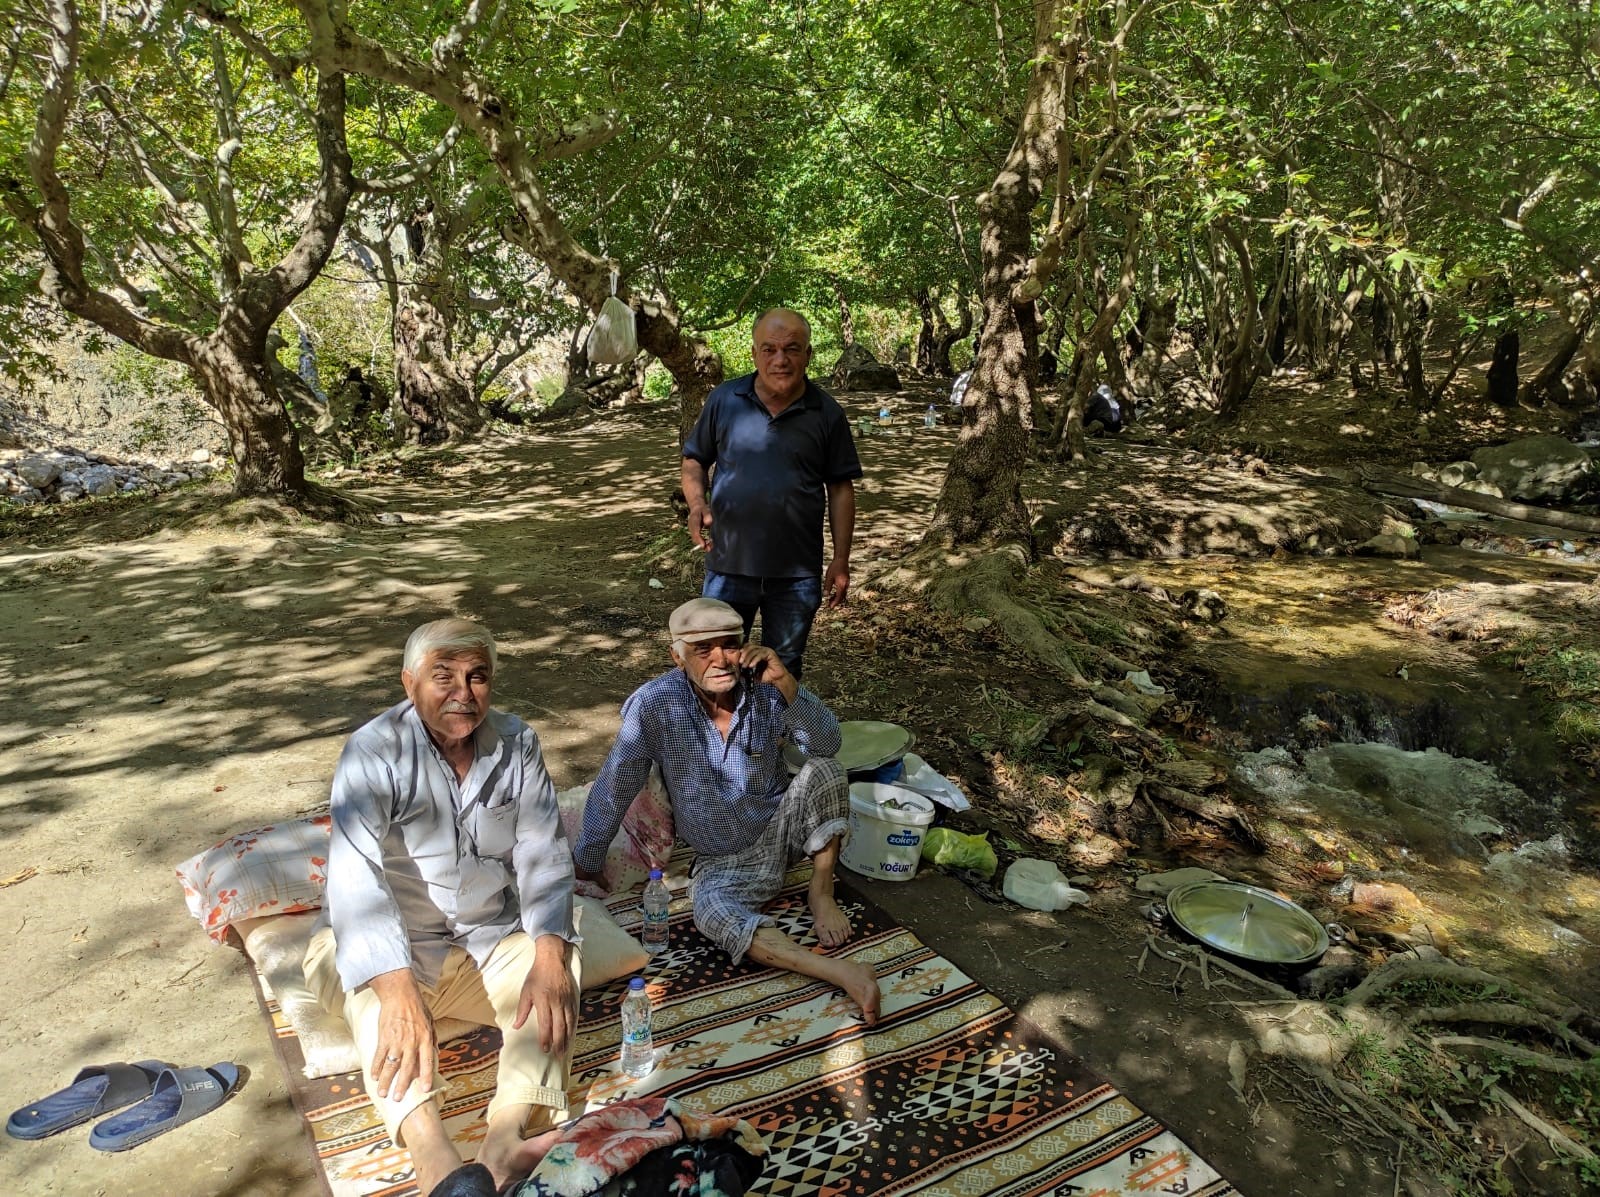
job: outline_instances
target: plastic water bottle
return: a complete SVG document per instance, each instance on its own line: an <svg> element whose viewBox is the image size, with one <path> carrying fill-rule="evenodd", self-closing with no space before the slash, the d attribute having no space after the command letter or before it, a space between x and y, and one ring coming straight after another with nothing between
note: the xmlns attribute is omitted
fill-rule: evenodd
<svg viewBox="0 0 1600 1197"><path fill-rule="evenodd" d="M621 1069L627 1076L637 1079L645 1077L652 1071L654 1062L652 1024L652 1005L643 978L636 977L631 980L621 1008L622 1041L621 1048Z"/></svg>
<svg viewBox="0 0 1600 1197"><path fill-rule="evenodd" d="M936 408L934 404L930 404L926 411L924 421L926 427L931 429L937 426L938 422L938 416Z"/></svg>
<svg viewBox="0 0 1600 1197"><path fill-rule="evenodd" d="M670 893L663 879L662 869L651 869L642 896L642 910L643 914L641 938L645 950L653 957L667 949L670 935L669 920Z"/></svg>

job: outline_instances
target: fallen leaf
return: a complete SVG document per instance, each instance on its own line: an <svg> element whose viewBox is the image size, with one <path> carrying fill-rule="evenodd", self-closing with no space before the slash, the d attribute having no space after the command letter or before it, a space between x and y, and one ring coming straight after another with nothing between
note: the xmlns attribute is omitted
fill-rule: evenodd
<svg viewBox="0 0 1600 1197"><path fill-rule="evenodd" d="M35 866L28 866L17 873L0 881L0 888L16 885L37 875L37 870Z"/></svg>
<svg viewBox="0 0 1600 1197"><path fill-rule="evenodd" d="M1230 1077L1230 1087L1241 1100L1245 1100L1245 1086L1247 1066L1247 1056L1243 1043L1235 1039L1230 1045L1228 1056L1228 1065Z"/></svg>

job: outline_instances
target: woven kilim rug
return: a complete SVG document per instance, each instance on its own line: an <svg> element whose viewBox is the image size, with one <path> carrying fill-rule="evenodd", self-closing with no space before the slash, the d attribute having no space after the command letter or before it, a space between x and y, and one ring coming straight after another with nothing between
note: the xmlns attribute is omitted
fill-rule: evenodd
<svg viewBox="0 0 1600 1197"><path fill-rule="evenodd" d="M865 1029L847 998L823 985L747 962L737 967L694 930L685 898L673 902L672 946L646 970L655 1005L656 1070L642 1081L628 1080L618 1069L619 1007L625 980L584 994L575 1046L572 1097L574 1111L641 1094L665 1094L707 1111L738 1115L752 1122L771 1144L766 1167L753 1191L762 1197L1031 1197L1046 1194L1080 1197L1219 1197L1237 1192L1178 1138L1064 1053L1060 1046L875 908L841 889L841 902L857 930L845 952L878 970L884 1008L877 1027ZM263 992L296 1106L304 1117L329 1191L336 1197L415 1194L408 1155L392 1144L364 1094L358 1074L307 1082L290 1031ZM446 1122L466 1158L474 1155L494 1082L498 1032L484 1028L442 1046ZM771 910L781 927L803 943L811 938L801 872ZM619 899L616 919L631 930L638 921L637 899Z"/></svg>

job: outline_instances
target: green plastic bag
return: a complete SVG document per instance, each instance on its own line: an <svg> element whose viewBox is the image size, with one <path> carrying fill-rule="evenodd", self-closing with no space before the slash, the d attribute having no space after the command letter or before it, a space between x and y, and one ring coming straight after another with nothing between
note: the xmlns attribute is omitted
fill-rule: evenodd
<svg viewBox="0 0 1600 1197"><path fill-rule="evenodd" d="M933 827L925 834L921 849L922 858L936 864L975 872L991 879L998 866L996 853L987 840L987 834L964 834L945 827Z"/></svg>

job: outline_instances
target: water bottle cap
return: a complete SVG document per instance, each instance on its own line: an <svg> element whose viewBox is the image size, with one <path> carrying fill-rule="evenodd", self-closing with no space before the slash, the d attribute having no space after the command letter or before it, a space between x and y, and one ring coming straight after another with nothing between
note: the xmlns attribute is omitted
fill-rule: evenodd
<svg viewBox="0 0 1600 1197"><path fill-rule="evenodd" d="M649 872L649 879L653 881L662 879L663 875L663 870L656 868L652 868Z"/></svg>
<svg viewBox="0 0 1600 1197"><path fill-rule="evenodd" d="M629 986L630 990L641 991L645 989L645 980L640 977L635 977L630 980Z"/></svg>

